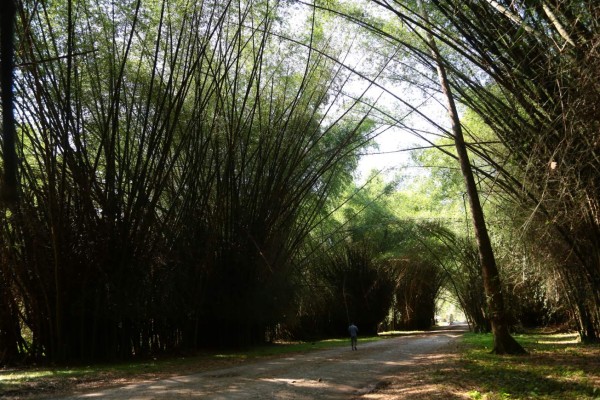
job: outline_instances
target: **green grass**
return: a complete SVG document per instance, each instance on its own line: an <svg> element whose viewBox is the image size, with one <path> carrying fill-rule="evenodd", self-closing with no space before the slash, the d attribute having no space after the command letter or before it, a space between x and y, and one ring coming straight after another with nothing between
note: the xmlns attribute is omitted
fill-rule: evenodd
<svg viewBox="0 0 600 400"><path fill-rule="evenodd" d="M466 334L463 339L464 348L460 361L462 386L474 388L468 394L470 398L484 400L507 399L581 399L600 400L600 345L584 345L578 342L576 334L537 334L515 335L515 339L527 349L530 354L522 356L498 356L490 353L492 346L492 335Z"/></svg>

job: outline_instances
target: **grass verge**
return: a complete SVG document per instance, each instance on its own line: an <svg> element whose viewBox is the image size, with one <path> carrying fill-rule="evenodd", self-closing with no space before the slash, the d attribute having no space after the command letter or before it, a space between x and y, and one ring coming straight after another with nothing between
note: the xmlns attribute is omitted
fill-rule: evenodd
<svg viewBox="0 0 600 400"><path fill-rule="evenodd" d="M521 356L500 356L491 354L493 339L491 334L477 334L467 333L460 339L436 353L421 358L397 376L380 383L376 389L362 398L368 399L387 400L409 399L413 400L448 399L498 400L503 399L564 400L600 400L600 345L586 345L579 343L578 335L573 333L546 333L538 331L514 336L525 347L529 354Z"/></svg>
<svg viewBox="0 0 600 400"><path fill-rule="evenodd" d="M473 388L468 393L471 399L589 399L600 400L600 345L586 345L579 343L578 335L565 333L555 334L532 333L514 336L528 351L530 355L520 356L497 356L490 353L492 346L492 335L465 334L464 339L465 348L460 362L464 375L465 383Z"/></svg>

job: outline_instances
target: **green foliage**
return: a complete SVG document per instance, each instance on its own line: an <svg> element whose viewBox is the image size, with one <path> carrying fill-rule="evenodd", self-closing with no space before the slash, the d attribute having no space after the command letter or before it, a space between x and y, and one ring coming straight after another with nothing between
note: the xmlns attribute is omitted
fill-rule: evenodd
<svg viewBox="0 0 600 400"><path fill-rule="evenodd" d="M23 200L13 212L2 214L0 241L2 303L1 346L10 346L10 356L0 362L15 362L22 358L57 361L140 357L178 349L194 349L203 344L240 345L263 342L290 311L299 269L296 264L305 240L321 218L328 194L339 192L355 166L359 149L366 144L373 124L355 102L335 106L340 115L333 115L326 99L342 97L339 72L328 59L297 42L281 43L275 2L224 4L214 1L200 5L176 2L110 4L88 4L84 10L71 3L53 2L48 12L36 7L30 20L19 21L18 36L23 48L18 62L25 66L17 78L16 92L20 122L21 187ZM326 46L326 39L315 37L312 46ZM24 331L32 332L32 342L23 341Z"/></svg>
<svg viewBox="0 0 600 400"><path fill-rule="evenodd" d="M420 196L417 201L421 209L412 211L419 211L423 217L440 217L445 219L449 222L464 219L465 213L464 181L456 159L441 153L437 148L430 149L413 152L412 159L415 164L427 171L409 187L411 197ZM454 142L448 139L438 140L436 144L454 154Z"/></svg>
<svg viewBox="0 0 600 400"><path fill-rule="evenodd" d="M306 339L325 335L332 336L347 334L347 327L352 322L357 324L362 335L376 334L378 323L382 321L387 313L391 303L393 284L388 274L377 259L378 252L366 241L339 245L326 254L322 254L315 260L316 264L311 268L310 275L305 277L308 291L298 299L299 312L295 321L291 321L289 328L295 337Z"/></svg>

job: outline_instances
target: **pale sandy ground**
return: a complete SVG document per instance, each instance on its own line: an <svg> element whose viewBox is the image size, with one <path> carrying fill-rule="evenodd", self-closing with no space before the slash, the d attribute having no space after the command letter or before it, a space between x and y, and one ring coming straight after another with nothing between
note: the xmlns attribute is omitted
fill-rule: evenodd
<svg viewBox="0 0 600 400"><path fill-rule="evenodd" d="M404 375L415 395L419 390L419 374L424 364L439 362L453 345L454 340L461 335L466 327L455 327L444 330L439 330L411 336L404 336L363 344L359 340L358 351L351 351L349 347L254 362L223 369L213 370L197 374L171 377L165 380L142 382L121 387L87 392L61 398L62 400L85 399L124 399L139 400L162 399L365 399L411 398L403 395L384 396L385 388L392 384L402 389Z"/></svg>

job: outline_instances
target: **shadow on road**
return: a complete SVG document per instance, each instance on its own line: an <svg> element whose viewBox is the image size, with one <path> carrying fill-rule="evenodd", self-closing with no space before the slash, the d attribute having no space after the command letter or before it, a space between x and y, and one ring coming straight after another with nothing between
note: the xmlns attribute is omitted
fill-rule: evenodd
<svg viewBox="0 0 600 400"><path fill-rule="evenodd" d="M430 363L449 349L448 345L461 335L467 326L453 326L426 332L418 332L390 337L389 339L361 344L359 339L358 351L352 351L348 348L338 348L248 363L229 368L210 371L198 374L172 377L161 381L146 382L69 397L68 399L87 399L91 398L140 400L190 398L217 399L307 399L345 399L371 392L376 385L397 376L404 376L420 365Z"/></svg>

